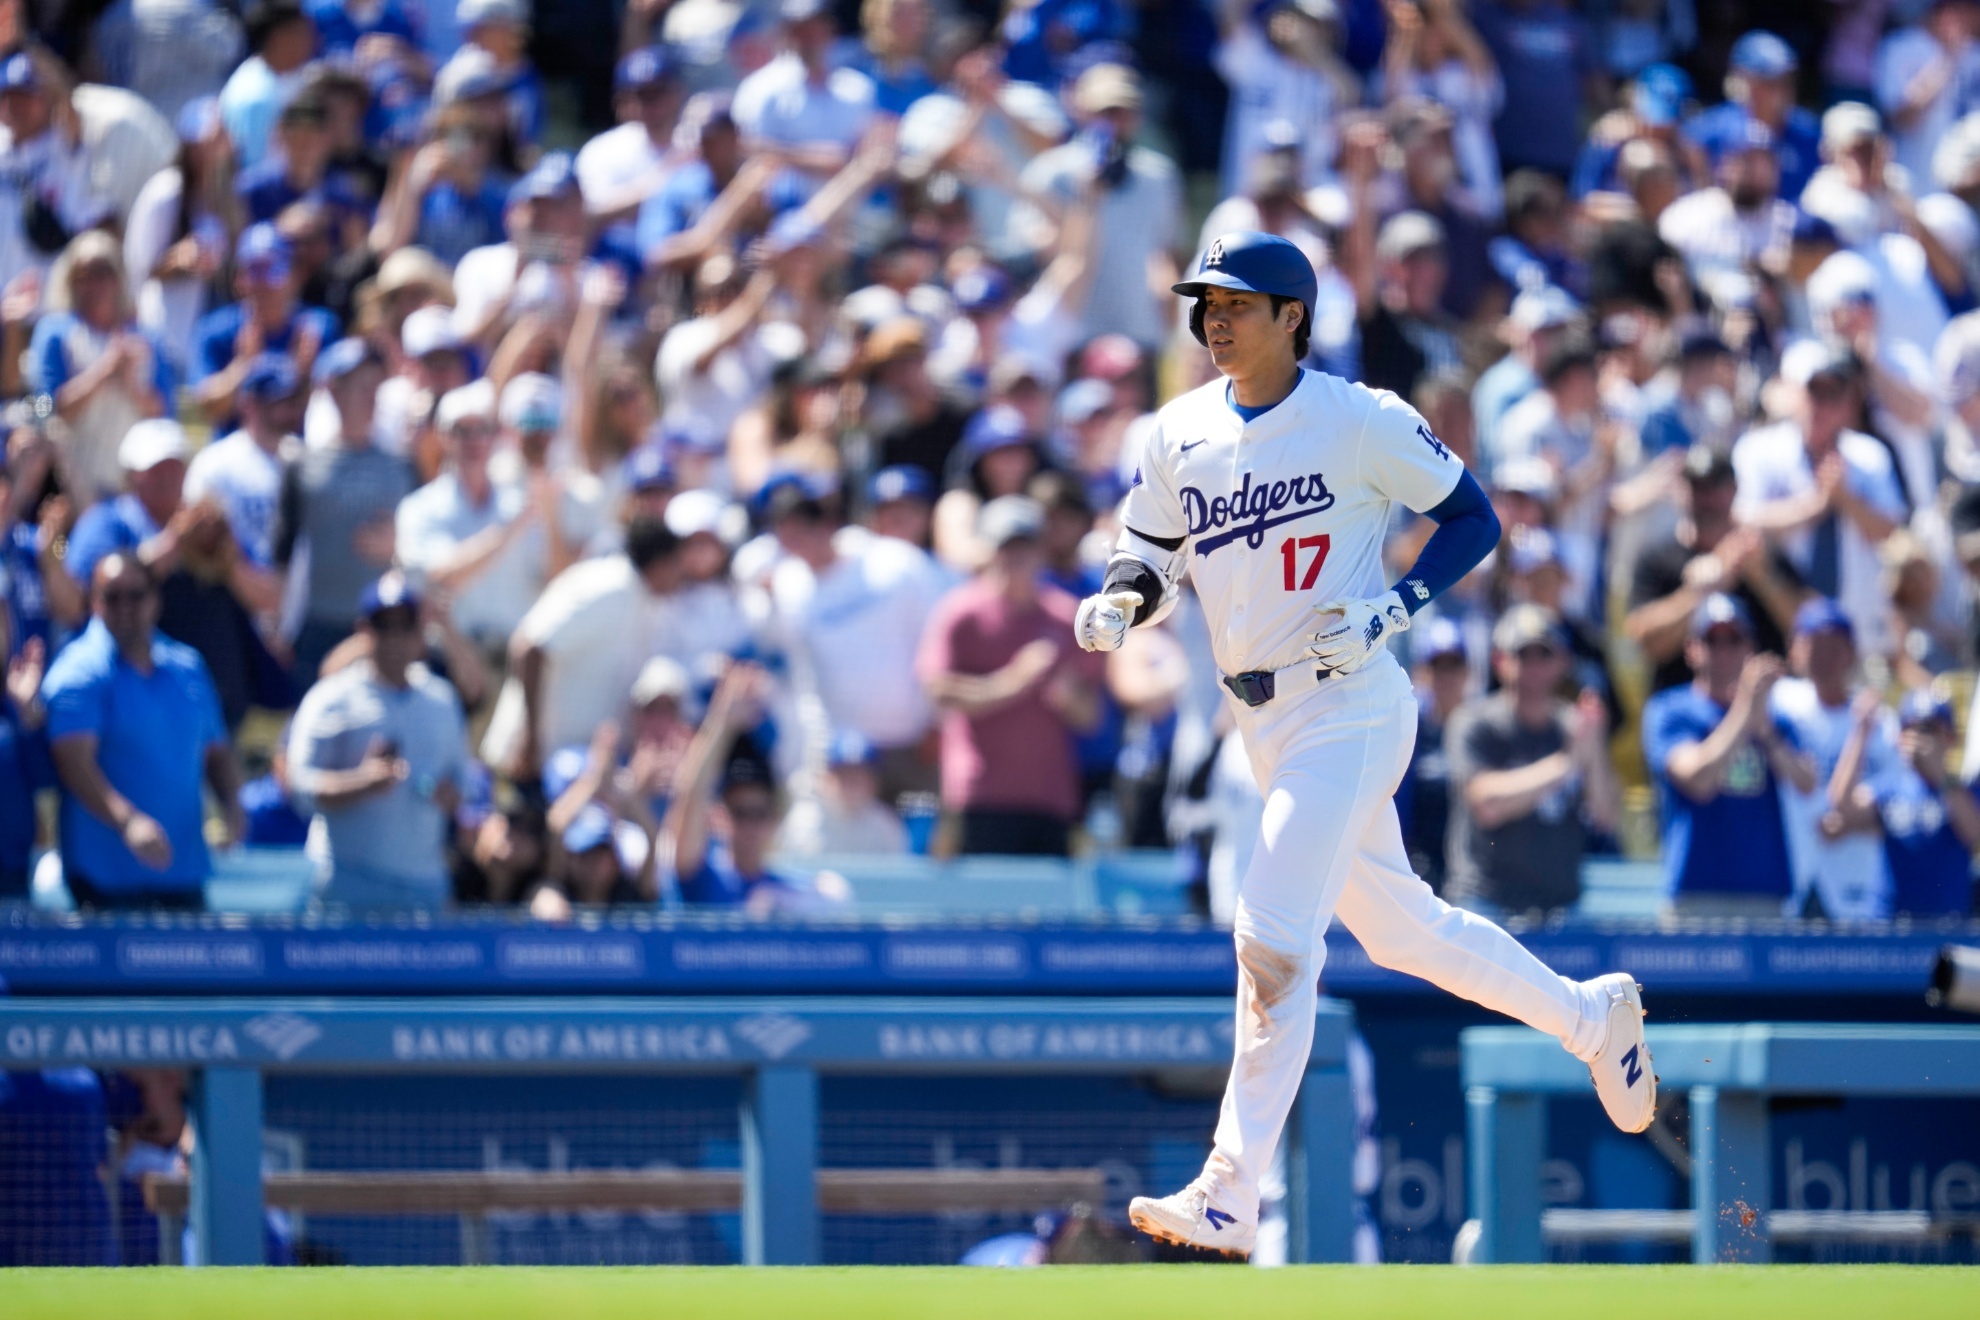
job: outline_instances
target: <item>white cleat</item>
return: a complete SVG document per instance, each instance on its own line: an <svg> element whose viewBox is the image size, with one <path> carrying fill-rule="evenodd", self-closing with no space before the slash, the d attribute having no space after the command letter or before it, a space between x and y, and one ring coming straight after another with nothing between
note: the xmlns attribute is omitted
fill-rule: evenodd
<svg viewBox="0 0 1980 1320"><path fill-rule="evenodd" d="M1138 1197L1130 1202L1129 1217L1134 1228L1160 1241L1186 1247L1215 1251L1239 1258L1249 1258L1256 1241L1256 1225L1244 1222L1213 1203L1209 1188L1199 1181L1172 1195L1160 1198Z"/></svg>
<svg viewBox="0 0 1980 1320"><path fill-rule="evenodd" d="M1594 983L1607 1005L1608 1035L1599 1053L1589 1065L1598 1096L1610 1120L1625 1133L1641 1133L1653 1123L1656 1108L1657 1080L1643 1026L1644 1013L1640 986L1628 972L1599 977Z"/></svg>

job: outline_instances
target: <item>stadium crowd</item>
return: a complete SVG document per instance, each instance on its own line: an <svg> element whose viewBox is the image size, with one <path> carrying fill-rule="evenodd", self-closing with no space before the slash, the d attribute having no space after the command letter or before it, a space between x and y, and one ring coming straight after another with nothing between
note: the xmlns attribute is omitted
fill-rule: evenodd
<svg viewBox="0 0 1980 1320"><path fill-rule="evenodd" d="M551 921L586 903L736 904L756 913L828 911L847 897L830 861L875 852L1025 854L1174 846L1196 860L1209 908L1227 912L1258 805L1192 602L1106 658L1073 647L1073 604L1095 589L1155 406L1213 375L1168 285L1213 236L1261 228L1297 242L1321 275L1308 364L1401 394L1488 485L1507 534L1497 553L1399 640L1421 695L1418 755L1398 797L1418 868L1457 902L1502 915L1572 908L1585 856L1662 851L1669 903L1688 912L1857 919L1970 912L1980 741L1962 742L1980 561L1980 2L1727 0L1007 0L261 0L2 1L0 31L0 394L7 402L0 563L8 662L0 734L0 901L56 886L90 908L199 908L218 847L307 848L323 903L368 910L516 903ZM1406 564L1429 524L1400 510L1391 551Z"/></svg>

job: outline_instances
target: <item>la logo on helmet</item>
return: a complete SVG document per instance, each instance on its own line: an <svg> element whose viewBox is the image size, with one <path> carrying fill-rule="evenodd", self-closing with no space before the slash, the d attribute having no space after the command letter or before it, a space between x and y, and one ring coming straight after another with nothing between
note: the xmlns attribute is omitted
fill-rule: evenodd
<svg viewBox="0 0 1980 1320"><path fill-rule="evenodd" d="M1204 256L1202 264L1204 269L1221 267L1225 256L1223 240L1215 240Z"/></svg>

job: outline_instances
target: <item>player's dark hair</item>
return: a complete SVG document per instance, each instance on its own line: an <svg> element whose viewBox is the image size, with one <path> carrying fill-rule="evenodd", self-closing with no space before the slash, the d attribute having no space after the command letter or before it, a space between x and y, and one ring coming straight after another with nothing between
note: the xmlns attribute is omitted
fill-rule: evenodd
<svg viewBox="0 0 1980 1320"><path fill-rule="evenodd" d="M1293 335L1293 344L1296 361L1304 361L1308 354L1311 331L1312 309L1302 300L1283 295L1268 295L1272 314L1275 320L1286 303L1300 303L1303 313ZM1206 305L1205 299L1199 296L1194 302L1190 313L1189 324L1192 334L1200 344L1208 342L1203 327Z"/></svg>

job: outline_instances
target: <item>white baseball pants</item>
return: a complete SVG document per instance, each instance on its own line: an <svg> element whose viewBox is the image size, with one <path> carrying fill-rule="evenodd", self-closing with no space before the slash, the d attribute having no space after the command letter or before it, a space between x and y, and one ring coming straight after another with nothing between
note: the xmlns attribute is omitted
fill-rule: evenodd
<svg viewBox="0 0 1980 1320"><path fill-rule="evenodd" d="M1376 964L1420 978L1548 1033L1584 1061L1600 1050L1606 1019L1597 995L1555 973L1496 924L1440 900L1409 866L1393 798L1413 751L1418 708L1402 666L1385 654L1359 673L1238 713L1238 725L1265 803L1260 837L1241 881L1234 925L1239 968L1235 1056L1205 1174L1218 1188L1217 1204L1255 1223L1259 1182L1268 1170L1310 1055L1326 928L1336 913Z"/></svg>

